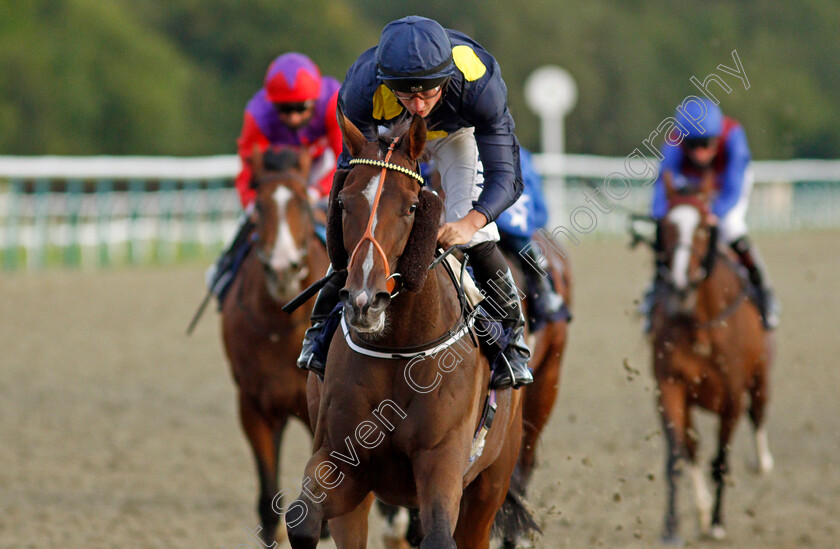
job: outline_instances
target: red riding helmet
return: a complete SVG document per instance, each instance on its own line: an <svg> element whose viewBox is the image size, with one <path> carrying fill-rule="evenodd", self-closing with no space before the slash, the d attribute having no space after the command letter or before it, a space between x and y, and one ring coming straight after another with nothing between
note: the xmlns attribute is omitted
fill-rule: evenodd
<svg viewBox="0 0 840 549"><path fill-rule="evenodd" d="M265 77L264 86L269 100L273 103L297 103L316 99L320 96L321 82L321 73L318 67L305 55L293 52L281 55L271 63Z"/></svg>

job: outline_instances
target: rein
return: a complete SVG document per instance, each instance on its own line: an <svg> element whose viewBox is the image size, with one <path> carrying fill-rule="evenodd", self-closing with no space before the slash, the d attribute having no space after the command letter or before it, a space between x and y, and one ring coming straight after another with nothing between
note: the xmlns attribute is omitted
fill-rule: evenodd
<svg viewBox="0 0 840 549"><path fill-rule="evenodd" d="M349 162L350 165L363 164L381 167L380 177L366 229L362 237L355 247L348 263L348 271L363 242L369 240L381 257L387 274L386 288L393 298L396 284L395 278L400 276L399 273L391 273L389 261L381 246L375 238L372 230L384 186L386 171L391 170L406 174L420 182L421 186L425 183L419 173L389 162L396 145L399 140L399 135L392 140L388 148L384 161L372 159L354 159Z"/></svg>

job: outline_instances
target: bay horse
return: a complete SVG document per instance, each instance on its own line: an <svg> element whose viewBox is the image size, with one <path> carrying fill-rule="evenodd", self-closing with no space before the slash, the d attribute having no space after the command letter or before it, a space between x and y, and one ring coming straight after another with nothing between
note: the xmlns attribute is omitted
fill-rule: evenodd
<svg viewBox="0 0 840 549"><path fill-rule="evenodd" d="M490 375L488 362L465 330L458 294L443 265L430 269L443 202L433 193L422 188L416 166L426 142L426 123L416 114L407 127L396 128L386 141L367 142L361 132L339 112L344 144L354 160L343 181L335 177L328 217L328 249L334 268L347 270L346 284L340 293L343 309L342 332L338 332L329 349L325 378L309 377L309 408L315 431L312 456L305 468L301 495L286 511L287 531L292 548L316 547L323 517L328 519L333 538L340 549L366 547L367 517L375 496L391 505L418 508L423 535L421 548L487 548L495 515L504 502L521 443L521 391L502 390L495 394L495 418L484 442L483 452L474 452L474 436L482 418Z"/></svg>
<svg viewBox="0 0 840 549"><path fill-rule="evenodd" d="M280 516L282 494L278 494L279 460L282 435L289 418L296 417L309 428L306 388L307 372L296 367L295 361L300 351L304 331L309 325L311 305L302 307L290 316L280 308L326 271L329 264L325 248L314 232L313 216L307 196L306 181L310 165L308 153L285 148L272 157L274 166L266 166L269 153L265 157L256 150L251 160L256 190L254 229L251 248L222 305L221 323L224 348L238 392L238 406L241 425L255 457L259 479L258 512L261 524L259 534L268 547L273 543Z"/></svg>
<svg viewBox="0 0 840 549"><path fill-rule="evenodd" d="M745 406L745 393L749 394L749 414L754 430L758 472L769 472L773 465L764 425L765 409L769 396L769 370L774 355L771 333L764 330L758 309L748 300L750 284L730 249L716 246L716 230L709 222L709 198L713 188L713 176L707 175L698 189L691 193L676 189L667 173L664 180L669 209L661 224L663 251L667 266L662 274L665 288L663 298L658 300L652 311L652 336L653 368L658 390L658 405L667 443L666 470L668 497L662 538L665 543L679 544L676 494L680 460L686 458L694 489L701 533L719 539L725 536L722 504L728 465L729 443ZM698 441L691 417L691 407L700 407L719 416L717 453L710 465L715 487L714 504L696 460Z"/></svg>
<svg viewBox="0 0 840 549"><path fill-rule="evenodd" d="M537 448L540 436L551 415L560 389L562 360L567 341L569 319L548 320L528 337L532 355L529 365L533 371L534 382L522 388L523 432L520 454L508 489L522 499L526 498L528 485L537 463ZM512 249L506 247L503 251L518 288L526 287L523 270L529 268L542 269L551 277L555 291L561 296L568 310L572 309L572 287L573 283L571 265L567 252L557 242L551 241L538 231L529 245L536 247L541 265L522 265ZM404 549L410 546L407 541L415 538L414 533L417 528L418 517L414 510L406 512L378 501L380 512L385 516L386 524L383 535L383 543L387 549ZM513 549L518 546L520 531L515 522L498 521L504 549ZM527 317L533 305L527 295L523 300L524 313Z"/></svg>

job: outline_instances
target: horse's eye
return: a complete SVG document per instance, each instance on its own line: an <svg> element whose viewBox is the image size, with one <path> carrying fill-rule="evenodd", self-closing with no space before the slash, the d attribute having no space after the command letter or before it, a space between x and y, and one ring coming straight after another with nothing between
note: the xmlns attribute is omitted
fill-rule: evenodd
<svg viewBox="0 0 840 549"><path fill-rule="evenodd" d="M337 202L336 203L339 209L340 208L342 210L346 209L343 201L341 197L337 198Z"/></svg>
<svg viewBox="0 0 840 549"><path fill-rule="evenodd" d="M408 212L409 215L414 213L415 212L417 208L417 204L415 203L410 206Z"/></svg>

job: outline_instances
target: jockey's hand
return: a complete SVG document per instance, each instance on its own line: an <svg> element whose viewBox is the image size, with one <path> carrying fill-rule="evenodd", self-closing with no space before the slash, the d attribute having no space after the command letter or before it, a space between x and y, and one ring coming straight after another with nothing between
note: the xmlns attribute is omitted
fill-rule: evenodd
<svg viewBox="0 0 840 549"><path fill-rule="evenodd" d="M708 213L706 217L706 221L709 226L717 226L719 220L717 216L713 213Z"/></svg>
<svg viewBox="0 0 840 549"><path fill-rule="evenodd" d="M447 248L454 245L460 245L469 243L475 233L487 224L487 219L482 213L475 210L470 210L465 217L455 222L447 223L440 227L438 233L438 240L443 246Z"/></svg>

